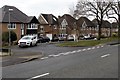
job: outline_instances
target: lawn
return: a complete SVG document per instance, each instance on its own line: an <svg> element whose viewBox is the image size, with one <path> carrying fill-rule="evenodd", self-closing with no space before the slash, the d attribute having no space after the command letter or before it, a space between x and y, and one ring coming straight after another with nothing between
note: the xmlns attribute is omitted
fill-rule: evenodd
<svg viewBox="0 0 120 80"><path fill-rule="evenodd" d="M102 44L113 41L118 40L118 38L114 37L110 37L112 38L107 38L99 40L81 40L77 42L69 42L67 41L63 43L57 44L57 46L66 47L75 47L88 46L93 46L97 45Z"/></svg>

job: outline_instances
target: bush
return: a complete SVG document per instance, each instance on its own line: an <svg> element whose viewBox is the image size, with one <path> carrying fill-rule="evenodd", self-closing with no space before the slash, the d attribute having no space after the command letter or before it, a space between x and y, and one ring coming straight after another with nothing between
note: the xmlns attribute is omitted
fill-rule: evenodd
<svg viewBox="0 0 120 80"><path fill-rule="evenodd" d="M112 33L112 37L118 37L118 33Z"/></svg>
<svg viewBox="0 0 120 80"><path fill-rule="evenodd" d="M9 42L9 32L3 32L2 35L2 41L5 42ZM10 31L10 33L11 43L16 40L17 40L17 36L15 32L14 31Z"/></svg>

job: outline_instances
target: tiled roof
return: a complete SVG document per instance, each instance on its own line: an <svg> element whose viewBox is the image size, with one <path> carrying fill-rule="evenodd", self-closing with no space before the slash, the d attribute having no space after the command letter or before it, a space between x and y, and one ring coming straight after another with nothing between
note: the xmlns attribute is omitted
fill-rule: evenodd
<svg viewBox="0 0 120 80"><path fill-rule="evenodd" d="M112 24L112 28L118 28L118 23L117 22L113 22Z"/></svg>
<svg viewBox="0 0 120 80"><path fill-rule="evenodd" d="M103 20L102 25L101 27L104 28L110 28L111 27L111 23L109 21L105 20ZM96 27L98 23L96 19L95 19L91 22L93 22Z"/></svg>
<svg viewBox="0 0 120 80"><path fill-rule="evenodd" d="M41 14L48 23L48 24L55 25L53 24L58 24L58 20L54 15L50 14ZM42 24L41 21L40 23Z"/></svg>
<svg viewBox="0 0 120 80"><path fill-rule="evenodd" d="M0 20L1 18L0 22L6 23L7 22L8 24L9 20L9 13L10 15L10 22L21 23L29 23L30 21L30 19L31 21L33 17L30 17L28 16L24 13L15 7L13 6L4 5L6 6L4 6L0 9L0 13L2 10L2 16L0 16ZM13 9L13 11L9 11L9 9Z"/></svg>
<svg viewBox="0 0 120 80"><path fill-rule="evenodd" d="M72 17L72 16L68 14L64 14L64 15L60 17L59 15L59 24L61 24L64 19L65 19L69 27L71 27L71 28L75 26L76 20L76 19Z"/></svg>
<svg viewBox="0 0 120 80"><path fill-rule="evenodd" d="M27 23L39 23L39 22L35 16L29 16L27 20Z"/></svg>
<svg viewBox="0 0 120 80"><path fill-rule="evenodd" d="M27 23L27 20L28 16L15 7L13 6L8 6L6 5L2 7L2 22L9 22L9 12L10 14L10 22L17 22L20 23L18 22L23 23ZM9 9L13 9L13 11L9 11Z"/></svg>
<svg viewBox="0 0 120 80"><path fill-rule="evenodd" d="M82 27L82 24L85 22L87 26L88 27L92 27L96 26L92 23L93 22L88 19L89 18L84 17L80 17L77 21L77 25L80 27Z"/></svg>

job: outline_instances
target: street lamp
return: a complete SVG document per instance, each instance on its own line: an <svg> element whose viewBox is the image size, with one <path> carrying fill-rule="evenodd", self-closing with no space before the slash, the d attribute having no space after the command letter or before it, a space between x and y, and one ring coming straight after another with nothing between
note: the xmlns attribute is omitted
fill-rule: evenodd
<svg viewBox="0 0 120 80"><path fill-rule="evenodd" d="M8 9L9 13L9 23L8 28L9 26L8 30L9 28L9 53L11 56L11 48L10 50L11 42L11 35L10 30L11 26L10 19L10 12L14 10L12 9Z"/></svg>

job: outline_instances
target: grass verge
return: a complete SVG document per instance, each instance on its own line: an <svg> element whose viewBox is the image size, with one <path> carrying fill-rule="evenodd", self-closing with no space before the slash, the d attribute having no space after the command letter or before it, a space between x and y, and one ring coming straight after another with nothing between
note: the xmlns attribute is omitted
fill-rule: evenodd
<svg viewBox="0 0 120 80"><path fill-rule="evenodd" d="M78 47L85 46L83 47L88 46L93 46L106 43L109 42L118 40L118 38L116 37L112 37L108 38L99 40L81 40L77 42L66 42L58 44L57 45L57 46L64 47Z"/></svg>

